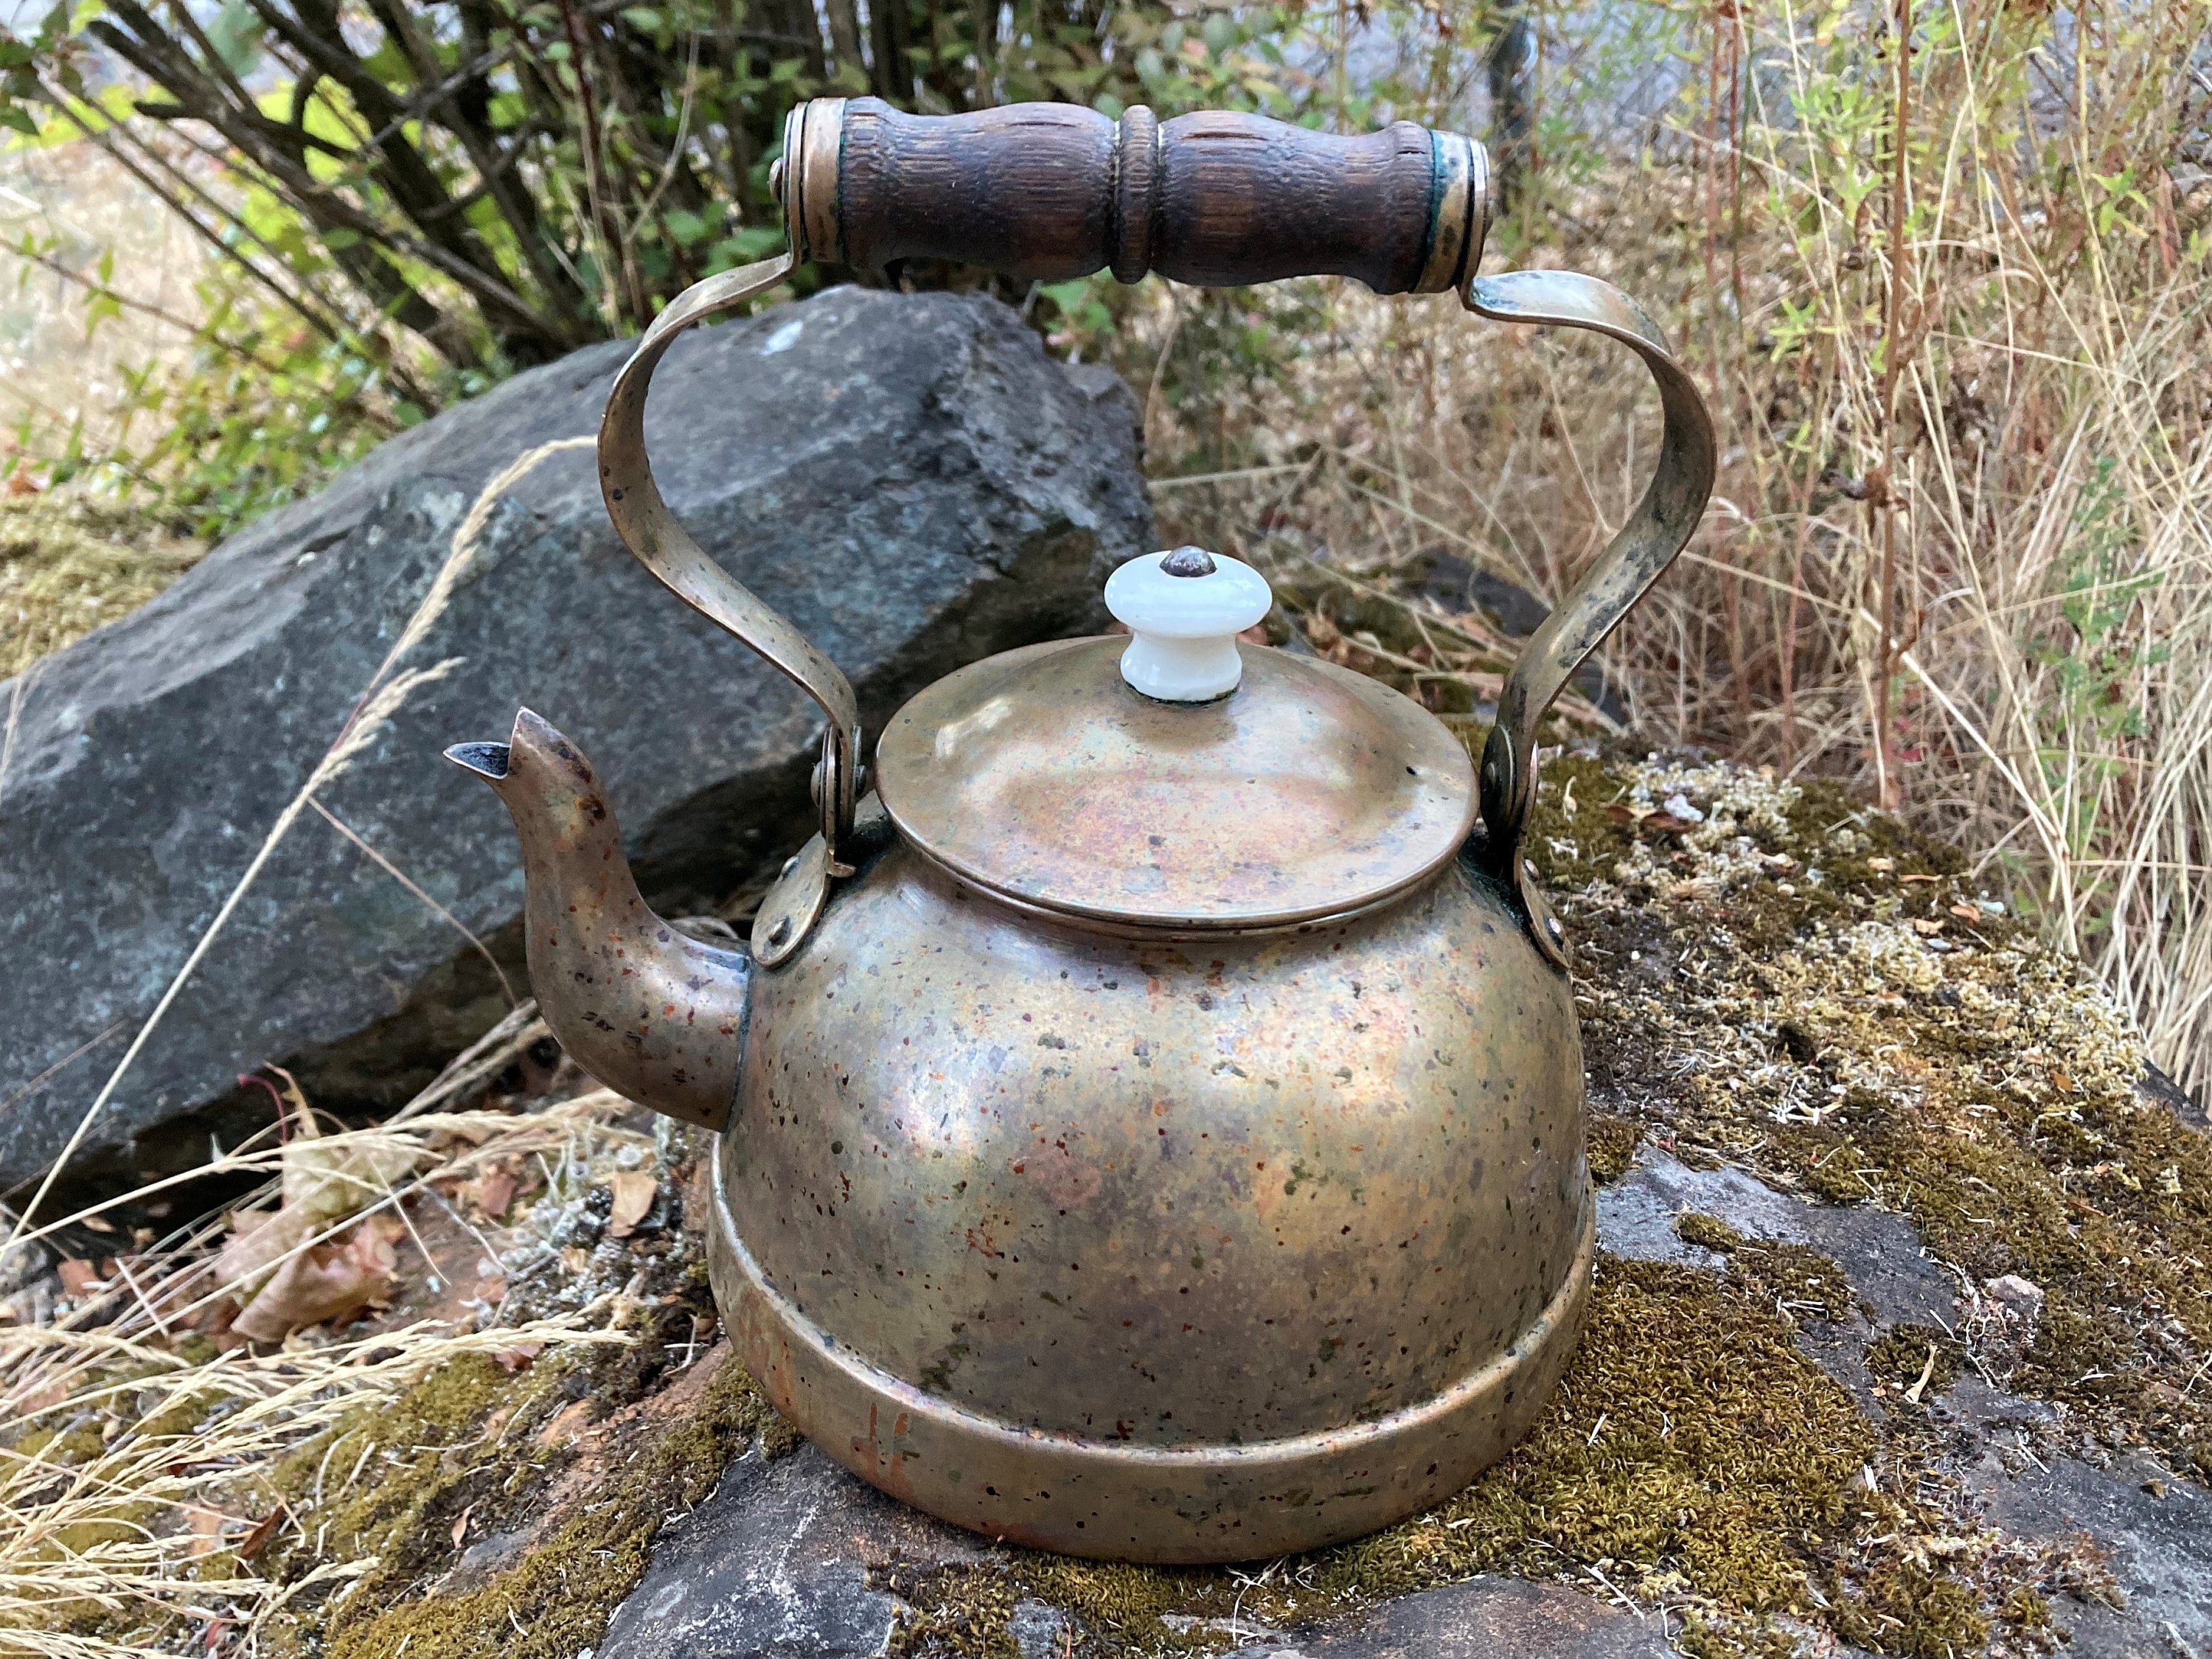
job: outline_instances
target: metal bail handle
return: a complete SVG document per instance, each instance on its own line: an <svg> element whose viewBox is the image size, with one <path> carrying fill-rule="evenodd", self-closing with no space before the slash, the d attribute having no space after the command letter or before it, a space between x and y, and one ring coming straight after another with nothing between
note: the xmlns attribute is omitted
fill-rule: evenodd
<svg viewBox="0 0 2212 1659"><path fill-rule="evenodd" d="M1041 281L1108 270L1127 283L1152 271L1194 285L1242 284L1318 273L1354 276L1380 294L1460 291L1470 310L1495 320L1591 329L1636 349L1657 382L1666 417L1659 464L1638 510L1526 647L1506 683L1480 773L1487 865L1521 896L1540 949L1564 967L1561 933L1519 855L1535 790L1536 724L1573 673L1679 552L1698 522L1715 475L1713 427L1700 396L1650 317L1620 292L1592 277L1551 271L1477 276L1489 216L1488 164L1480 144L1401 121L1380 132L1343 138L1236 112L1200 112L1162 122L1139 106L1115 121L1082 106L1033 103L945 117L908 116L878 100L828 98L793 108L773 176L791 248L783 256L708 278L681 294L648 328L614 383L598 439L601 486L611 522L626 547L672 592L768 659L808 692L829 723L816 780L828 878L848 875L862 769L858 703L847 678L787 620L728 575L688 533L661 498L646 453L642 417L652 374L679 332L771 288L808 257L878 269L907 258L946 258Z"/></svg>
<svg viewBox="0 0 2212 1659"><path fill-rule="evenodd" d="M1629 296L1596 278L1570 272L1524 271L1469 279L1464 297L1469 310L1494 320L1589 330L1628 344L1641 357L1660 389L1664 420L1658 464L1639 503L1612 540L1528 641L1505 683L1479 769L1481 809L1486 835L1486 863L1521 896L1540 951L1559 967L1566 966L1561 928L1537 888L1521 850L1536 793L1535 743L1539 721L1571 678L1677 556L1698 526L1716 477L1716 434L1704 400L1655 322Z"/></svg>
<svg viewBox="0 0 2212 1659"><path fill-rule="evenodd" d="M789 621L733 579L704 551L665 504L653 475L643 434L644 410L652 374L678 335L702 319L738 305L782 280L795 266L789 252L775 258L726 272L689 288L656 318L616 379L599 428L598 454L603 495L612 526L628 550L679 598L746 644L799 685L818 706L828 721L815 781L823 836L834 875L851 873L842 858L850 848L862 769L858 701L845 675Z"/></svg>

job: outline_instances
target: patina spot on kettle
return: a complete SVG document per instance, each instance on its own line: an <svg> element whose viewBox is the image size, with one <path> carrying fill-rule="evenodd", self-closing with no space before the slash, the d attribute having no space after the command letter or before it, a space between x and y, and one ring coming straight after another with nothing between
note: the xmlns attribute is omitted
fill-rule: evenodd
<svg viewBox="0 0 2212 1659"><path fill-rule="evenodd" d="M1449 1496L1522 1436L1556 1383L1577 1338L1594 1254L1580 1049L1562 939L1522 859L1540 717L1574 670L1681 548L1714 473L1711 422L1655 325L1607 284L1565 273L1476 274L1488 209L1480 147L1407 125L1346 140L1235 114L1121 118L1048 104L920 118L871 100L818 100L793 112L778 179L792 251L698 285L659 318L615 384L599 442L605 498L623 541L662 581L804 686L827 720L815 785L822 827L763 902L748 952L698 944L652 915L628 874L611 809L583 756L526 710L509 741L451 750L510 805L524 848L529 968L549 1024L578 1062L614 1089L718 1133L709 1230L713 1288L739 1355L781 1411L833 1457L889 1492L979 1533L1073 1553L1164 1563L1254 1559L1355 1537ZM1381 293L1454 293L1486 318L1596 330L1637 350L1656 380L1666 418L1657 469L1638 510L1525 647L1477 769L1441 723L1395 690L1328 664L1239 641L1269 605L1258 572L1194 548L1143 556L1114 573L1106 596L1129 635L1048 642L970 665L922 691L890 721L866 776L855 698L834 664L711 560L665 507L645 457L642 415L651 372L681 329L769 287L807 256L878 268L905 257L953 258L1045 281L1097 270L1222 284L1315 272L1354 276Z"/></svg>

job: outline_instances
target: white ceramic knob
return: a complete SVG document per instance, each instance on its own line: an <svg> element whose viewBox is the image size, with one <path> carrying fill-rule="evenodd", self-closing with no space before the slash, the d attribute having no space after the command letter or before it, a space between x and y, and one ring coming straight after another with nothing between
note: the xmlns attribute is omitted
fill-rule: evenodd
<svg viewBox="0 0 2212 1659"><path fill-rule="evenodd" d="M1115 569L1104 586L1104 600L1111 614L1131 630L1133 639L1121 659L1121 672L1128 684L1142 694L1167 702L1206 702L1235 691L1243 676L1236 635L1261 621L1272 607L1272 592L1265 579L1253 568L1236 559L1186 547L1133 558Z"/></svg>

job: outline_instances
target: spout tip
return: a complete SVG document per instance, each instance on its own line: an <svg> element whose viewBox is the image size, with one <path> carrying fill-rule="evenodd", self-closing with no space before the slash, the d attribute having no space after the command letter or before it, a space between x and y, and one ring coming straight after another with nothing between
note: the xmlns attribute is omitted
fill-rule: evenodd
<svg viewBox="0 0 2212 1659"><path fill-rule="evenodd" d="M504 743L471 742L453 745L443 751L447 759L494 784L501 781L507 776L511 752L509 744Z"/></svg>

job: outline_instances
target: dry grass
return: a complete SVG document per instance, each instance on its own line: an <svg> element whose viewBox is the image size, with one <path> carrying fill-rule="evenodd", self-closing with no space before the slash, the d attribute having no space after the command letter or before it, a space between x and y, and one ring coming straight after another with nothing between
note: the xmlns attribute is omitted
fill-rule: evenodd
<svg viewBox="0 0 2212 1659"><path fill-rule="evenodd" d="M222 1227L201 1224L125 1254L43 1322L0 1329L0 1408L9 1425L0 1455L0 1651L41 1656L103 1656L173 1650L179 1638L203 1631L243 1652L301 1592L363 1577L377 1562L337 1553L302 1565L298 1552L345 1503L362 1469L325 1471L302 1494L285 1465L345 1419L357 1422L464 1358L534 1356L542 1366L584 1345L626 1345L629 1304L611 1284L540 1318L514 1316L507 1288L559 1262L562 1224L621 1170L654 1168L655 1137L621 1127L630 1103L601 1091L520 1115L489 1109L426 1115L397 1125L276 1144L273 1136L227 1155L215 1175L258 1176L291 1207L306 1184L316 1188L327 1224L299 1237L288 1253L236 1273L210 1247ZM439 1317L377 1319L354 1335L317 1326L270 1350L224 1340L230 1317L272 1269L378 1216L402 1216L407 1234L482 1188L469 1184L520 1166L538 1196L501 1224L477 1208L471 1241L500 1273L491 1293ZM399 1290L438 1289L439 1254L426 1245ZM264 1548L289 1559L283 1574L264 1574L256 1564ZM96 1210L60 1218L49 1231L100 1221ZM331 1182L359 1190L333 1198Z"/></svg>
<svg viewBox="0 0 2212 1659"><path fill-rule="evenodd" d="M2212 191L2182 159L2203 148L2204 88L2188 70L2212 9L2198 1L2091 20L2080 97L2051 13L1979 3L1919 18L1899 169L1890 138L1897 100L1879 17L1855 7L1686 21L1683 45L1703 66L1647 155L1598 159L1586 183L1559 167L1496 240L1507 261L1591 269L1648 301L1697 364L1723 433L1714 505L1689 552L1606 650L1606 670L1645 733L1803 774L1832 775L1975 853L1978 876L2033 914L2053 942L2087 959L2136 1016L2157 1060L2197 1090L2212 1079L2212 547L2203 365L2212 349L2206 246ZM1408 303L1319 287L1139 303L1121 356L1147 400L1155 473L1213 475L1203 484L1163 477L1170 528L1289 569L1310 554L1399 592L1464 592L1434 576L1440 555L1555 597L1638 498L1656 430L1641 369L1602 345L1470 325L1447 301ZM1732 94L1703 67L1757 63Z"/></svg>
<svg viewBox="0 0 2212 1659"><path fill-rule="evenodd" d="M27 246L38 258L7 259L0 300L0 422L10 428L27 414L40 436L32 451L60 451L71 434L88 453L104 453L125 431L132 402L132 382L150 366L166 370L187 362L204 308L197 286L208 272L210 256L180 219L159 209L119 164L91 143L29 145L11 136L0 149L0 231L13 252ZM130 303L94 327L88 325L87 301L103 289L129 296ZM187 159L184 162L201 183L210 182L212 169ZM18 445L0 438L0 448L14 452Z"/></svg>
<svg viewBox="0 0 2212 1659"><path fill-rule="evenodd" d="M0 677L19 675L41 657L140 606L192 564L204 550L199 543L173 536L152 515L125 504L76 490L59 489L0 497Z"/></svg>
<svg viewBox="0 0 2212 1659"><path fill-rule="evenodd" d="M251 1265L210 1249L222 1226L210 1218L144 1253L131 1252L77 1312L0 1335L0 1398L13 1443L0 1456L0 1644L40 1656L106 1655L148 1650L97 1633L109 1621L162 1632L185 1620L259 1627L305 1580L282 1587L252 1572L243 1547L222 1593L229 1612L210 1612L192 1515L223 1516L222 1494L251 1492L284 1457L348 1413L396 1394L459 1354L570 1338L586 1329L620 1340L585 1313L515 1331L410 1329L331 1354L285 1348L266 1361L193 1353L184 1339L292 1262L343 1273L341 1232L351 1242L363 1211L402 1212L402 1200L427 1188L426 1162L456 1181L482 1161L562 1146L561 1170L575 1164L574 1141L628 1104L602 1092L564 1111L524 1119L433 1113L350 1135L303 1136L286 1146L246 1147L217 1159L196 1176L276 1176L288 1208L313 1218ZM452 658L422 669L404 662L433 634L500 498L542 460L584 440L534 447L487 483L455 533L447 558L356 705L131 1042L19 1217L12 1218L2 1260L74 1227L113 1228L95 1209L48 1218L40 1211L82 1139L289 829L418 687L452 668ZM129 1195L137 1205L160 1198L158 1185ZM368 1571L361 1564L331 1564L328 1575ZM323 1196L313 1206L299 1201L310 1186Z"/></svg>

